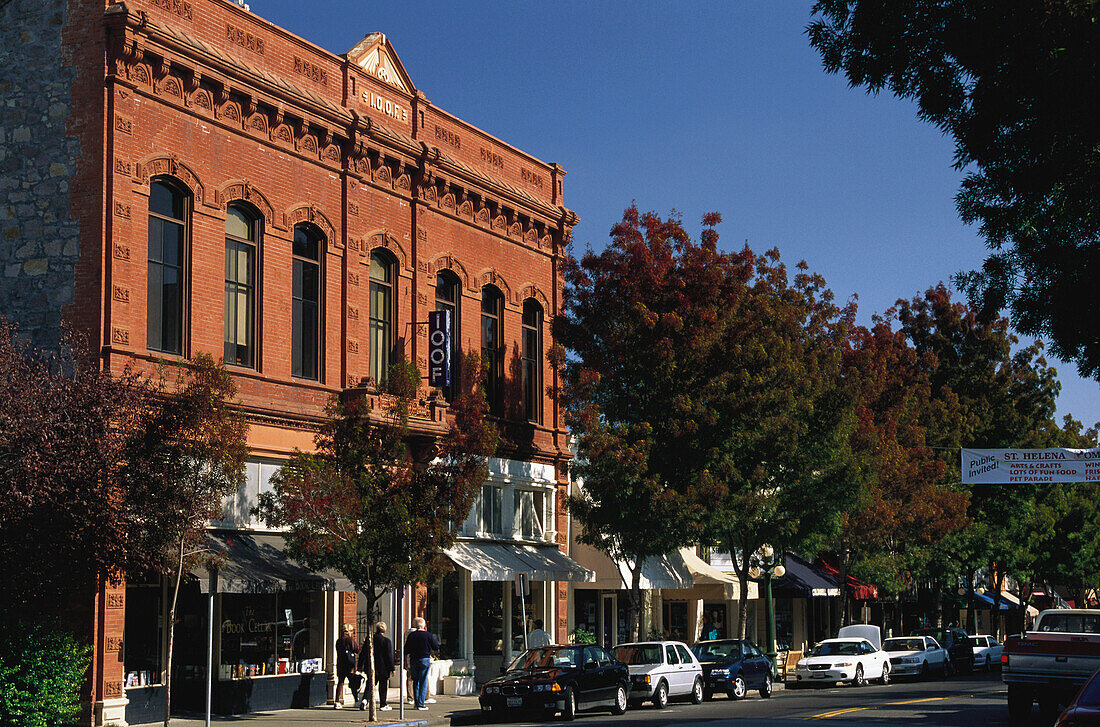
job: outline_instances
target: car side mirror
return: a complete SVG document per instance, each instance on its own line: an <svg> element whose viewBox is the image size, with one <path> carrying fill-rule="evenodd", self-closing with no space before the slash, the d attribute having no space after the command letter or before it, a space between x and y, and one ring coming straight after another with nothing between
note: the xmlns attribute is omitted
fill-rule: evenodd
<svg viewBox="0 0 1100 727"><path fill-rule="evenodd" d="M583 666L584 670L589 670L597 668L598 664L595 660L585 662Z"/></svg>

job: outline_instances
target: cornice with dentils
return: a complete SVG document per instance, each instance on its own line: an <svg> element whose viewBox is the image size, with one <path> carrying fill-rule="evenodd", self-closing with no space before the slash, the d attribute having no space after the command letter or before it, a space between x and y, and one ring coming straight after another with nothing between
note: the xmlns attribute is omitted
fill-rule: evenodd
<svg viewBox="0 0 1100 727"><path fill-rule="evenodd" d="M439 174L465 180L517 208L524 208L556 224L572 227L579 223L579 218L575 212L563 206L552 206L514 186L451 157L438 148L400 133L368 117L362 117L356 112L335 104L274 74L255 67L236 56L228 54L189 34L152 20L143 11L131 12L124 3L117 3L106 8L105 16L111 20L124 15L126 25L155 43L210 67L222 74L293 106L299 107L321 119L343 128L348 138L354 137L356 130L368 139L412 158L428 161Z"/></svg>

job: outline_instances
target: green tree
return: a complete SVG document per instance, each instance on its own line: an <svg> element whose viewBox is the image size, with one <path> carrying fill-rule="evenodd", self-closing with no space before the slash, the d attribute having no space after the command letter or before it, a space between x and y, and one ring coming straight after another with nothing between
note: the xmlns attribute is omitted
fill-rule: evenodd
<svg viewBox="0 0 1100 727"><path fill-rule="evenodd" d="M272 479L272 491L260 495L257 512L269 526L285 528L288 554L314 570L334 569L342 573L367 599L370 611L387 590L418 582L432 582L447 564L442 551L454 543L457 524L465 520L488 473L487 459L496 450L497 429L485 420L488 407L481 385L481 369L475 356L468 356L460 368L466 381L448 409L450 424L439 439L409 430L409 407L416 397L420 376L414 365L402 360L391 367L382 395L356 395L331 400L327 421L315 438L315 452L297 451ZM374 684L373 649L368 649L366 685ZM369 689L369 720L377 719L373 691Z"/></svg>
<svg viewBox="0 0 1100 727"><path fill-rule="evenodd" d="M1042 357L1039 343L1012 351L1018 340L1010 333L1008 320L1002 317L990 320L980 317L964 303L954 302L946 286L938 284L921 296L898 301L897 318L909 342L927 364L933 402L939 402L946 415L934 418L926 428L926 442L942 455L951 483L960 481L958 450L962 447L996 448L1062 446L1062 431L1054 421L1057 394L1060 388L1055 372ZM1032 486L1007 485L976 485L971 488L968 512L970 526L942 540L933 559L939 563L938 579L967 577L981 566L994 577L992 598L999 604L1005 573L1031 568L1030 542L1019 533L1018 524L1029 519L1037 492Z"/></svg>
<svg viewBox="0 0 1100 727"><path fill-rule="evenodd" d="M1092 0L1049 0L1027 3L988 2L981 0L818 0L807 35L829 73L843 72L853 87L862 86L874 94L884 89L918 104L918 116L955 139L955 167L967 171L956 201L963 222L976 223L991 252L981 270L962 275L959 282L974 304L991 314L1009 306L1013 323L1021 332L1049 339L1052 352L1062 360L1075 361L1082 375L1096 378L1100 372L1100 340L1092 333L1100 308L1093 281L1100 276L1100 220L1094 209L1100 182L1100 125L1096 124L1095 90L1100 80L1099 5Z"/></svg>

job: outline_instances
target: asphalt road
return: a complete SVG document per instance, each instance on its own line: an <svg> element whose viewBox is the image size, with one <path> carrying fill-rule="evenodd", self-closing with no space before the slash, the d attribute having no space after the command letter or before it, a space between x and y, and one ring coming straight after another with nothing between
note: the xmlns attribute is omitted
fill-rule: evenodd
<svg viewBox="0 0 1100 727"><path fill-rule="evenodd" d="M759 725L763 727L786 727L814 722L826 723L833 726L914 725L933 727L973 727L1019 725L1030 727L1047 724L1041 720L1036 709L1027 723L1010 723L1007 712L1005 688L997 672L991 674L957 675L946 680L917 681L895 680L888 686L871 685L860 688L837 686L777 691L767 700L753 693L743 701L733 702L721 696L700 705L673 702L667 709L657 710L648 705L630 710L623 716L614 717L605 712L581 713L571 727L597 725L611 727L660 727L664 725ZM542 722L514 722L508 724L549 726L562 723L554 720ZM473 724L481 721L475 717L462 723Z"/></svg>

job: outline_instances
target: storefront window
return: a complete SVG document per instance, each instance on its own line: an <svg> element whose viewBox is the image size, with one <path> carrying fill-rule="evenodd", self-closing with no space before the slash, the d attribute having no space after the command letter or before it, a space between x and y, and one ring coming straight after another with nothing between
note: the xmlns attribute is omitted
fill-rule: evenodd
<svg viewBox="0 0 1100 727"><path fill-rule="evenodd" d="M683 641L688 640L688 615L687 606L685 602L663 601L663 622L670 639Z"/></svg>
<svg viewBox="0 0 1100 727"><path fill-rule="evenodd" d="M778 598L774 600L775 608L776 631L777 647L778 650L789 650L793 641L793 604L792 599L786 598Z"/></svg>
<svg viewBox="0 0 1100 727"><path fill-rule="evenodd" d="M534 629L534 623L536 619L544 621L543 628L549 632L551 628L546 624L543 610L545 587L545 583L540 581L531 581L530 586L530 595L523 598L521 604L521 598L513 593L512 601L512 647L514 654L524 651L524 614L526 617L526 634Z"/></svg>
<svg viewBox="0 0 1100 727"><path fill-rule="evenodd" d="M126 588L125 630L123 639L126 679L125 684L126 688L160 684L163 667L164 641L164 591L161 582L142 584L128 584Z"/></svg>
<svg viewBox="0 0 1100 727"><path fill-rule="evenodd" d="M595 636L598 632L598 614L597 605L599 597L599 591L591 589L576 589L573 591L574 597L574 630L582 629Z"/></svg>
<svg viewBox="0 0 1100 727"><path fill-rule="evenodd" d="M290 592L271 594L224 594L221 599L221 638L220 679L228 679L294 673L301 671L303 660L320 658L323 650L323 602L321 594L309 592Z"/></svg>
<svg viewBox="0 0 1100 727"><path fill-rule="evenodd" d="M461 578L458 572L451 572L429 589L427 609L428 630L435 635L441 646L439 654L441 658L460 658L463 654L461 646L461 606L463 602L461 590Z"/></svg>
<svg viewBox="0 0 1100 727"><path fill-rule="evenodd" d="M503 586L502 582L484 581L474 581L473 586L474 607L473 630L475 655L499 655L503 653Z"/></svg>

